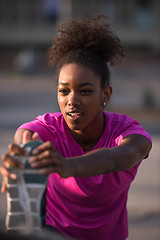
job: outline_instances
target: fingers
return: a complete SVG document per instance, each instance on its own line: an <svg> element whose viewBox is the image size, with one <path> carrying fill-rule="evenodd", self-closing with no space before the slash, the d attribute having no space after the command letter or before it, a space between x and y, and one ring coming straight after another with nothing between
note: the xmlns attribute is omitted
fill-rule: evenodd
<svg viewBox="0 0 160 240"><path fill-rule="evenodd" d="M45 143L37 147L33 152L34 156L30 157L30 163L33 168L41 168L51 166L60 166L62 165L62 161L63 157L58 153L51 142L45 142Z"/></svg>
<svg viewBox="0 0 160 240"><path fill-rule="evenodd" d="M32 167L39 168L44 167L50 165L60 165L62 160L62 156L57 152L54 150L47 150L43 152L42 152L39 154L30 158L30 160L29 160Z"/></svg>
<svg viewBox="0 0 160 240"><path fill-rule="evenodd" d="M49 142L46 142L40 145L35 149L33 150L33 154L36 155L42 152L47 150L51 150L56 151L56 150L53 145L52 142L48 141Z"/></svg>
<svg viewBox="0 0 160 240"><path fill-rule="evenodd" d="M23 169L24 168L24 164L19 162L16 158L14 158L9 154L4 154L2 157L3 163L6 168L10 166ZM2 170L1 171L2 173Z"/></svg>
<svg viewBox="0 0 160 240"><path fill-rule="evenodd" d="M4 167L1 167L1 169L0 173L4 176L9 176L10 178L10 173L7 173L9 172L5 169L8 168L10 166L23 169L24 168L24 164L22 162L18 161L18 160L15 156L14 158L14 154L17 154L23 156L27 156L28 158L29 154L26 150L25 150L19 146L15 144L11 144L10 143L9 148L10 153L6 154L3 155L2 158L3 163Z"/></svg>
<svg viewBox="0 0 160 240"><path fill-rule="evenodd" d="M17 157L13 157L14 155L15 154L23 156L29 156L29 153L19 145L24 144L30 141L35 140L41 141L41 139L38 133L33 133L35 132L25 129L19 129L15 134L14 140L15 144L10 144L9 147L9 154L4 154L2 157L3 162L3 166L0 166L0 174L4 177L3 180L1 190L1 192L5 192L6 190L6 178L16 179L17 177L18 176L14 173L10 172L7 168L10 166L18 168L24 168L24 164L20 162L15 158ZM39 150L42 151L44 150Z"/></svg>
<svg viewBox="0 0 160 240"><path fill-rule="evenodd" d="M31 157L30 159L30 163L33 168L40 168L45 167L51 165L61 165L61 158L59 154L57 153L53 153L49 154L47 151L35 157Z"/></svg>
<svg viewBox="0 0 160 240"><path fill-rule="evenodd" d="M1 173L3 177L9 177L13 179L16 179L17 177L18 176L14 173L9 172L5 167L1 166L0 167L0 173Z"/></svg>
<svg viewBox="0 0 160 240"><path fill-rule="evenodd" d="M7 186L6 182L6 178L3 178L2 183L1 191L2 193L6 192Z"/></svg>
<svg viewBox="0 0 160 240"><path fill-rule="evenodd" d="M10 144L8 147L11 155L17 154L20 155L25 156L29 156L29 153L24 149L19 146L20 145L14 144Z"/></svg>
<svg viewBox="0 0 160 240"><path fill-rule="evenodd" d="M6 180L6 177L13 179L13 180L17 178L17 175L14 173L9 172L5 167L1 166L0 169L0 173L1 173L3 177L1 191L3 194L6 190L7 186Z"/></svg>

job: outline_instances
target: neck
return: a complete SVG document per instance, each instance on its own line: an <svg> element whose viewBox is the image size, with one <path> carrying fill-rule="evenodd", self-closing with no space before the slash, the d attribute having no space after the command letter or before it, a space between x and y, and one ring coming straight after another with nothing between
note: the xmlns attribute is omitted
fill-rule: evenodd
<svg viewBox="0 0 160 240"><path fill-rule="evenodd" d="M86 128L82 130L75 130L77 131L70 130L72 136L75 140L82 148L84 151L88 151L94 148L95 146L98 142L103 133L105 125L105 121L103 116L101 120L101 121L95 125L94 123L92 126L92 123Z"/></svg>

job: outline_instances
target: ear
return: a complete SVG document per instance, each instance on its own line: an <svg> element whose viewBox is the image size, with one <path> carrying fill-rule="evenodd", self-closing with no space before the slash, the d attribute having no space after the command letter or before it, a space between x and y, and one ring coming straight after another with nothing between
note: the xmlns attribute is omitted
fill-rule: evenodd
<svg viewBox="0 0 160 240"><path fill-rule="evenodd" d="M103 92L103 96L102 100L103 102L102 103L104 107L110 100L112 93L112 87L110 86L105 86Z"/></svg>

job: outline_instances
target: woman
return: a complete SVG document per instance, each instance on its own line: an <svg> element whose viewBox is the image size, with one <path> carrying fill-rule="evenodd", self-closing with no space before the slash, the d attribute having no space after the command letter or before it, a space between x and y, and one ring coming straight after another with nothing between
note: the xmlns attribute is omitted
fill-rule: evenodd
<svg viewBox="0 0 160 240"><path fill-rule="evenodd" d="M92 239L109 240L123 240L127 238L128 234L127 211L126 207L128 191L131 183L134 179L138 168L142 160L147 157L151 148L151 139L147 132L142 128L138 122L128 116L116 113L111 113L104 111L104 107L109 102L112 92L112 88L110 84L108 64L114 65L124 56L122 47L118 38L111 30L107 17L101 15L91 19L78 19L61 25L50 49L49 54L49 63L57 70L58 88L58 102L60 107L61 113L47 113L43 116L39 116L33 121L22 125L15 134L14 144L10 145L10 154L3 155L4 166L1 167L1 172L3 176L7 176L13 178L17 178L14 174L8 172L5 166L8 164L18 167L24 167L12 157L12 152L17 152L21 154L26 154L19 145L28 141L28 140L40 138L44 143L34 151L35 156L30 158L30 162L33 168L38 166L41 174L50 174L46 195L46 225L61 232L65 236L67 236L82 240ZM5 191L5 184L3 184L2 191Z"/></svg>

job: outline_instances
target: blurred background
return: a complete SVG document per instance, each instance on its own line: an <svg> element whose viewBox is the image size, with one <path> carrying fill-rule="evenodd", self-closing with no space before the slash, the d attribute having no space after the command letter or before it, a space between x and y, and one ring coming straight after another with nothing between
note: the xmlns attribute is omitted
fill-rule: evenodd
<svg viewBox="0 0 160 240"><path fill-rule="evenodd" d="M131 117L136 118L151 135L153 140L153 148L148 159L144 160L138 172L137 178L132 185L129 195L128 203L129 221L129 235L128 240L142 239L149 240L160 240L160 178L159 173L160 165L159 158L160 152L159 148L160 142L160 13L160 1L156 0L86 0L1 0L0 3L0 156L8 151L8 144L13 141L14 133L18 126L24 122L34 119L38 115L43 114L48 111L52 112L59 111L56 96L56 83L54 70L48 67L48 59L47 52L55 35L58 24L79 14L86 16L92 13L104 13L108 16L114 30L121 40L125 50L126 57L120 66L110 68L111 74L111 81L113 88L113 95L110 103L106 110L119 112L130 115ZM6 195L0 193L0 229L4 229L6 209ZM0 183L2 179L0 176Z"/></svg>

